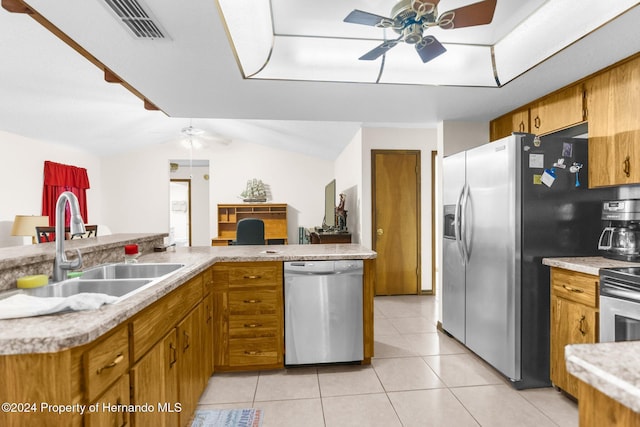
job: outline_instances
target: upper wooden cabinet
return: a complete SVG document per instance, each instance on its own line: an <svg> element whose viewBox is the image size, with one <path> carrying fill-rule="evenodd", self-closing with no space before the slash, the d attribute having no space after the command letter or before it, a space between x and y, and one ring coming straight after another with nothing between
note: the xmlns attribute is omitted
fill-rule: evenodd
<svg viewBox="0 0 640 427"><path fill-rule="evenodd" d="M640 56L590 78L585 84L588 92L587 105L589 113L589 187L596 187L640 183L640 113Z"/></svg>
<svg viewBox="0 0 640 427"><path fill-rule="evenodd" d="M584 102L585 92L582 84L577 84L546 96L530 105L530 118L531 128L530 132L537 135L542 135L575 125L586 120L586 112L584 106Z"/></svg>
<svg viewBox="0 0 640 427"><path fill-rule="evenodd" d="M514 132L530 132L529 108L524 108L513 112L509 113L491 121L490 128L490 140L494 141L510 135Z"/></svg>

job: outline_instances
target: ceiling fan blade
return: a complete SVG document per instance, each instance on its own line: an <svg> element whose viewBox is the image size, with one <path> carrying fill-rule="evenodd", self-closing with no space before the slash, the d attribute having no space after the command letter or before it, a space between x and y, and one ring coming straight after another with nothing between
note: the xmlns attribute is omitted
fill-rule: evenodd
<svg viewBox="0 0 640 427"><path fill-rule="evenodd" d="M359 10L356 9L351 12L343 21L348 23L352 23L385 28L393 27L395 24L393 19L377 15Z"/></svg>
<svg viewBox="0 0 640 427"><path fill-rule="evenodd" d="M429 61L446 52L446 48L433 36L424 36L421 41L415 44L415 48L420 57L424 63Z"/></svg>
<svg viewBox="0 0 640 427"><path fill-rule="evenodd" d="M376 59L385 53L390 49L396 46L400 42L397 40L391 40L383 43L367 53L359 58L359 60L368 60L368 61Z"/></svg>
<svg viewBox="0 0 640 427"><path fill-rule="evenodd" d="M425 15L431 14L435 9L439 2L439 0L411 0L411 7L416 13L418 17Z"/></svg>
<svg viewBox="0 0 640 427"><path fill-rule="evenodd" d="M496 6L497 0L485 0L449 11L442 13L438 19L438 25L443 29L450 29L467 27L488 24L492 21Z"/></svg>

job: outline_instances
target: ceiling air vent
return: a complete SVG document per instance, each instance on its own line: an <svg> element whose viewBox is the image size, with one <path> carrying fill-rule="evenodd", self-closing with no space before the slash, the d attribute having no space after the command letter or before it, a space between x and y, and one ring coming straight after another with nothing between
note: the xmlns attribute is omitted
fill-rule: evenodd
<svg viewBox="0 0 640 427"><path fill-rule="evenodd" d="M166 38L159 25L155 23L139 2L135 0L105 0L106 3L119 18L131 31L137 38L148 39Z"/></svg>

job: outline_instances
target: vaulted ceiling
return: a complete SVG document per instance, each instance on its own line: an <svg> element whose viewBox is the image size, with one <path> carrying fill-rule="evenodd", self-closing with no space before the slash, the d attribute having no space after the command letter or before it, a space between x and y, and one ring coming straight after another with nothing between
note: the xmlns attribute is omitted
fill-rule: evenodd
<svg viewBox="0 0 640 427"><path fill-rule="evenodd" d="M191 124L227 140L243 140L333 159L361 126L433 127L442 120L486 121L640 51L640 33L635 29L640 19L638 2L630 2L631 10L603 23L594 31L554 55L498 88L409 84L352 83L333 81L246 79L215 0L170 1L158 0L143 2L169 37L145 41L132 36L103 0L28 0L25 4L76 43L111 73L112 80L123 81L136 95L122 85L105 82L105 73L28 15L0 10L0 130L53 142L79 146L102 155L168 141L180 137L180 129ZM309 1L263 0L271 7L276 23L273 34L288 34L302 27L296 16L306 16L317 28L356 7L384 15L395 1ZM464 43L465 34L476 44L495 44L547 1L510 2L498 0L494 21L488 26L451 30L452 42L443 37L443 42ZM462 0L441 0L441 11L469 3ZM362 33L358 36L374 47L381 36ZM534 55L537 49L550 49L533 43L525 48ZM141 97L161 111L144 110ZM331 28L342 28L357 25L331 22ZM3 0L3 6L21 4L21 0ZM365 27L353 31L379 30ZM566 16L569 28L572 17Z"/></svg>

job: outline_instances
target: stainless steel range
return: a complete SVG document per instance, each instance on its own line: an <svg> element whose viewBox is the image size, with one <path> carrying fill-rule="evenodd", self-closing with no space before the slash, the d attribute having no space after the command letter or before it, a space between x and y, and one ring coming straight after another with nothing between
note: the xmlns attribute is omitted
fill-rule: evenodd
<svg viewBox="0 0 640 427"><path fill-rule="evenodd" d="M624 267L620 268L600 269L600 342L606 342L640 340L640 267Z"/></svg>

